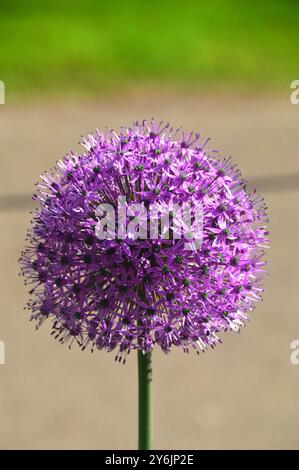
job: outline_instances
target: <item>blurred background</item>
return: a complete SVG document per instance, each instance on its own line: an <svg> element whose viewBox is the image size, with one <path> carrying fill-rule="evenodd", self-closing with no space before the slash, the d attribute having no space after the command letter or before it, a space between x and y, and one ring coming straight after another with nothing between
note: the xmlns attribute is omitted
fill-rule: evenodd
<svg viewBox="0 0 299 470"><path fill-rule="evenodd" d="M176 351L167 356L156 350L154 356L155 421L155 448L160 449L298 449L299 394L299 367L290 363L291 341L299 339L298 302L299 107L290 103L291 81L298 79L299 19L298 2L294 0L236 1L231 0L189 1L75 1L0 0L0 78L5 84L5 104L0 106L0 146L1 154L0 189L0 280L1 294L0 339L5 342L6 364L0 366L0 449L135 449L137 440L137 378L136 359L133 355L125 366L115 364L113 354L82 352L75 348L70 351L53 340L46 326L37 333L23 310L28 295L18 274L18 259L30 221L31 195L41 172L72 149L77 150L81 136L97 128L118 128L137 119L149 118L170 121L172 125L200 131L204 137L212 137L211 146L234 158L253 187L263 193L269 208L271 236L269 271L263 303L258 306L242 335L223 334L223 344L199 357Z"/></svg>

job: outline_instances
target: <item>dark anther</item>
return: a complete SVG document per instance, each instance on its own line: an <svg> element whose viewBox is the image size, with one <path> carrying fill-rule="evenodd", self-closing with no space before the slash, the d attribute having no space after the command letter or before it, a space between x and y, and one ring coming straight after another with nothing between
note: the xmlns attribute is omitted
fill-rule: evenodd
<svg viewBox="0 0 299 470"><path fill-rule="evenodd" d="M170 271L169 267L166 265L164 265L163 268L163 274L168 274Z"/></svg>
<svg viewBox="0 0 299 470"><path fill-rule="evenodd" d="M157 263L155 255L151 255L149 258L151 265L151 267L156 267L157 265Z"/></svg>
<svg viewBox="0 0 299 470"><path fill-rule="evenodd" d="M37 248L38 252L43 252L45 247L44 248L44 244L42 243L38 243L38 244Z"/></svg>
<svg viewBox="0 0 299 470"><path fill-rule="evenodd" d="M40 282L44 282L46 280L47 276L45 272L39 272L38 274L38 278Z"/></svg>
<svg viewBox="0 0 299 470"><path fill-rule="evenodd" d="M68 256L64 255L62 257L61 255L60 261L62 265L67 265L69 263L69 259Z"/></svg>
<svg viewBox="0 0 299 470"><path fill-rule="evenodd" d="M47 256L50 262L53 262L55 259L55 253L51 250L49 251Z"/></svg>
<svg viewBox="0 0 299 470"><path fill-rule="evenodd" d="M70 243L74 241L74 235L71 233L67 233L66 236L66 241Z"/></svg>
<svg viewBox="0 0 299 470"><path fill-rule="evenodd" d="M147 274L143 277L143 282L146 284L148 284L152 282L152 278Z"/></svg>
<svg viewBox="0 0 299 470"><path fill-rule="evenodd" d="M101 166L97 166L93 168L93 173L97 175L99 174L101 170L100 167Z"/></svg>
<svg viewBox="0 0 299 470"><path fill-rule="evenodd" d="M166 295L166 299L169 301L171 301L175 298L175 294L172 292L171 292Z"/></svg>
<svg viewBox="0 0 299 470"><path fill-rule="evenodd" d="M138 171L143 171L144 167L144 165L143 164L139 164L135 166L135 169Z"/></svg>
<svg viewBox="0 0 299 470"><path fill-rule="evenodd" d="M93 237L91 235L87 235L89 236L86 236L85 240L84 240L86 245L89 246L91 246L93 242Z"/></svg>
<svg viewBox="0 0 299 470"><path fill-rule="evenodd" d="M104 299L100 302L100 306L103 308L108 308L109 306L109 301L106 297L106 299Z"/></svg>
<svg viewBox="0 0 299 470"><path fill-rule="evenodd" d="M155 309L151 308L147 308L147 314L151 316L155 314Z"/></svg>
<svg viewBox="0 0 299 470"><path fill-rule="evenodd" d="M31 266L32 266L33 269L36 270L38 265L37 261L33 261Z"/></svg>
<svg viewBox="0 0 299 470"><path fill-rule="evenodd" d="M201 272L206 275L207 273L208 275L209 269L207 265L203 265L201 268Z"/></svg>
<svg viewBox="0 0 299 470"><path fill-rule="evenodd" d="M88 217L89 217L94 220L97 220L97 216L96 216L95 212L90 211L89 213L88 211Z"/></svg>
<svg viewBox="0 0 299 470"><path fill-rule="evenodd" d="M55 277L55 284L57 287L61 287L63 284L63 279L61 277L57 277L56 279Z"/></svg>
<svg viewBox="0 0 299 470"><path fill-rule="evenodd" d="M123 261L123 265L126 269L127 271L131 266L132 268L133 264L131 260L130 259L126 259Z"/></svg>
<svg viewBox="0 0 299 470"><path fill-rule="evenodd" d="M231 260L231 265L233 266L237 266L239 263L239 258L238 256L234 256Z"/></svg>
<svg viewBox="0 0 299 470"><path fill-rule="evenodd" d="M147 198L144 202L144 206L147 210L150 206L150 200L148 199Z"/></svg>
<svg viewBox="0 0 299 470"><path fill-rule="evenodd" d="M243 269L245 272L249 272L251 268L251 266L248 262L244 267L243 265Z"/></svg>
<svg viewBox="0 0 299 470"><path fill-rule="evenodd" d="M99 273L103 276L105 276L109 274L110 272L108 268L104 267L102 268L100 268Z"/></svg>
<svg viewBox="0 0 299 470"><path fill-rule="evenodd" d="M90 264L92 261L92 256L89 254L85 254L83 258L83 259L86 264Z"/></svg>
<svg viewBox="0 0 299 470"><path fill-rule="evenodd" d="M161 249L160 245L156 245L158 244L154 245L153 245L152 249L153 253L157 253L161 251Z"/></svg>
<svg viewBox="0 0 299 470"><path fill-rule="evenodd" d="M79 293L81 289L79 285L78 284L74 284L73 287L73 291L76 295L77 294Z"/></svg>

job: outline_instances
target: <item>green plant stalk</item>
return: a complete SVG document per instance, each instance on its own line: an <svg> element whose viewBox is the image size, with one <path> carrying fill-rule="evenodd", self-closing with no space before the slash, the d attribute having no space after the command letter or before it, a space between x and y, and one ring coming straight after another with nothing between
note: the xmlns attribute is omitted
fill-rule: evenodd
<svg viewBox="0 0 299 470"><path fill-rule="evenodd" d="M147 450L152 449L153 441L153 401L152 378L152 354L151 352L143 354L141 350L138 350L138 393L139 433L139 445L138 443L139 450Z"/></svg>

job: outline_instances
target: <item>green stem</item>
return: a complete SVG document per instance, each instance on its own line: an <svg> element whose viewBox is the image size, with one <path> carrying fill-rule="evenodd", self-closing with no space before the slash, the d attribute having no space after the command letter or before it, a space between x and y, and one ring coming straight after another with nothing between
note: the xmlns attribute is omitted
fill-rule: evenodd
<svg viewBox="0 0 299 470"><path fill-rule="evenodd" d="M152 379L152 352L143 354L141 350L138 350L138 368L139 390L139 450L147 450L152 449L153 441L153 408Z"/></svg>

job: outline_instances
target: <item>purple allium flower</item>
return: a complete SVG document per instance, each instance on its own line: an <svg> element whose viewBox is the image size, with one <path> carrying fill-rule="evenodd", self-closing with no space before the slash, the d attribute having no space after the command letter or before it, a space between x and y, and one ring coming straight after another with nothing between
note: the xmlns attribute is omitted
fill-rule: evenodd
<svg viewBox="0 0 299 470"><path fill-rule="evenodd" d="M85 150L82 154L70 153L49 172L44 174L34 197L40 204L33 217L33 227L27 238L28 243L21 257L22 273L31 287L28 307L39 328L47 319L52 322L53 334L62 343L76 341L84 350L87 346L116 351L120 361L134 348L148 353L156 343L165 352L169 352L172 346L181 346L186 353L191 346L198 352L219 342L218 333L230 329L238 331L261 296L265 262L263 258L268 232L264 224L267 220L266 209L262 198L248 192L239 171L229 158L223 158L215 151L206 151L207 141L200 143L200 136L171 130L167 124L144 121L122 131L90 134L83 143ZM128 201L143 203L146 207L156 202L167 205L174 203L186 203L201 204L203 211L203 240L200 250L186 250L187 239L123 239L99 240L95 234L97 221L96 208L101 202L116 205L118 196L126 196Z"/></svg>

